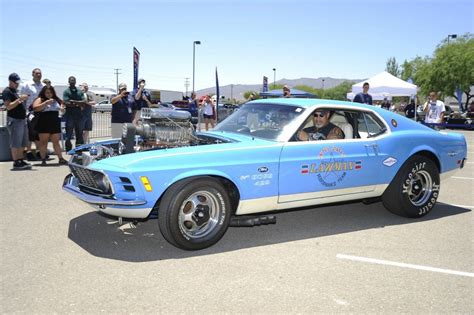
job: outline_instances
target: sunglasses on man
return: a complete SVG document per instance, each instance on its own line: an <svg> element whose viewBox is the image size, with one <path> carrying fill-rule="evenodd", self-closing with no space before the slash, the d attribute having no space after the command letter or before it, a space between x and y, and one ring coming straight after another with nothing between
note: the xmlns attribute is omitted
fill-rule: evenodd
<svg viewBox="0 0 474 315"><path fill-rule="evenodd" d="M319 117L321 118L325 116L327 112L315 112L313 116L315 117Z"/></svg>

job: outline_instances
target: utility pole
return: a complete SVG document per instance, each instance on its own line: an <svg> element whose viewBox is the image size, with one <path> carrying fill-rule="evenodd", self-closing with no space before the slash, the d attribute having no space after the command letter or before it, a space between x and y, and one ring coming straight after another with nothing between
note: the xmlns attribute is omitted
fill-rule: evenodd
<svg viewBox="0 0 474 315"><path fill-rule="evenodd" d="M231 102L233 102L233 86L235 85L232 84L230 85L231 89Z"/></svg>
<svg viewBox="0 0 474 315"><path fill-rule="evenodd" d="M123 69L118 68L115 68L114 71L115 71L116 79L116 91L118 94L118 87L119 83L118 82L118 78L119 74L122 74L118 71Z"/></svg>
<svg viewBox="0 0 474 315"><path fill-rule="evenodd" d="M186 91L185 96L188 96L188 89L190 85L190 81L189 83L190 78L186 77L185 80L185 84L184 84Z"/></svg>

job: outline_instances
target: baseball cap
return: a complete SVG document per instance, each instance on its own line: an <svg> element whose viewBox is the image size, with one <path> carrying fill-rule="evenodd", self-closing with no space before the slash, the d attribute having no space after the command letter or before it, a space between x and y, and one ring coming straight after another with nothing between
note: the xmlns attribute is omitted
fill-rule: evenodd
<svg viewBox="0 0 474 315"><path fill-rule="evenodd" d="M138 83L143 82L141 81L146 82L146 80L142 78L141 77L138 81Z"/></svg>
<svg viewBox="0 0 474 315"><path fill-rule="evenodd" d="M120 89L118 90L125 89L127 88L127 85L124 83L120 83L118 87Z"/></svg>
<svg viewBox="0 0 474 315"><path fill-rule="evenodd" d="M16 73L11 73L8 78L10 82L11 81L12 81L19 84L21 81L20 76Z"/></svg>

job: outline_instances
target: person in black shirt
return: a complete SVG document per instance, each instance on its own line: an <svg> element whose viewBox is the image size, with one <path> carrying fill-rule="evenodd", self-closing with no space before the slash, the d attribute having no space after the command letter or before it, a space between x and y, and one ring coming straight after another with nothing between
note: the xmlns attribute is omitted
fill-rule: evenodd
<svg viewBox="0 0 474 315"><path fill-rule="evenodd" d="M10 140L11 154L14 161L13 168L15 170L30 169L31 165L24 161L24 149L27 145L28 139L28 131L26 119L26 109L24 103L28 98L27 94L19 95L18 92L18 88L21 80L18 74L13 73L9 75L9 86L3 90L2 95L7 112L7 126L10 136Z"/></svg>
<svg viewBox="0 0 474 315"><path fill-rule="evenodd" d="M372 97L369 93L368 95L369 87L370 87L368 82L365 82L363 85L363 92L357 94L354 99L353 102L372 105Z"/></svg>
<svg viewBox="0 0 474 315"><path fill-rule="evenodd" d="M405 116L408 118L414 118L415 114L415 103L413 99L412 99L408 105L404 108Z"/></svg>
<svg viewBox="0 0 474 315"><path fill-rule="evenodd" d="M127 91L127 87L125 83L120 83L118 89L119 87L119 94L111 99L112 106L111 119L111 128L112 138L120 138L122 134L122 127L123 123L133 123L134 115L137 109L135 99L129 94L131 93Z"/></svg>
<svg viewBox="0 0 474 315"><path fill-rule="evenodd" d="M305 128L298 132L297 136L300 141L325 140L338 139L344 139L345 136L343 131L335 125L329 122L330 111L319 110L313 113L313 118L312 118L314 126Z"/></svg>

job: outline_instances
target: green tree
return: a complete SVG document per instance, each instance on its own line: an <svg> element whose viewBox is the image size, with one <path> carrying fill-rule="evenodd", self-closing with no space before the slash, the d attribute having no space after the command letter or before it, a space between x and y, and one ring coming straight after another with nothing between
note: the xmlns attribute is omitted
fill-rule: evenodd
<svg viewBox="0 0 474 315"><path fill-rule="evenodd" d="M391 74L397 77L398 77L400 73L398 64L395 57L391 57L387 60L386 65L386 71Z"/></svg>
<svg viewBox="0 0 474 315"><path fill-rule="evenodd" d="M325 89L324 91L320 90L325 94L321 94L321 97L325 99L342 100L346 100L347 98L347 93L351 91L353 83L352 81L345 81L340 84L334 87L329 89Z"/></svg>
<svg viewBox="0 0 474 315"><path fill-rule="evenodd" d="M245 91L243 95L245 99L249 100L253 94L252 100L253 99L257 99L260 98L259 92L253 91Z"/></svg>
<svg viewBox="0 0 474 315"><path fill-rule="evenodd" d="M473 34L468 33L449 43L443 41L436 49L431 63L430 68L427 72L431 89L441 91L444 95L454 97L459 101L455 92L457 88L461 89L466 96L466 107L470 100L474 96L470 92L471 88L474 84L474 39Z"/></svg>

